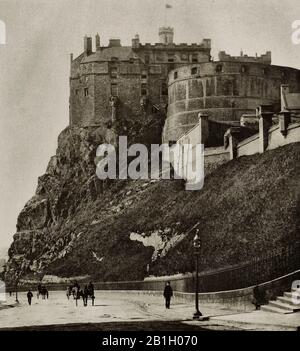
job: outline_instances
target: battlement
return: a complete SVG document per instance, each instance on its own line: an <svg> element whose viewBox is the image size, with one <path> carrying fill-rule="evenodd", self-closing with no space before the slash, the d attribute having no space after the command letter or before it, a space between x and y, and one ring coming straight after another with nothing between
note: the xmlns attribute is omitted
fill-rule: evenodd
<svg viewBox="0 0 300 351"><path fill-rule="evenodd" d="M161 43L157 43L153 44L149 43L141 44L133 46L133 48L139 49L160 50L166 50L166 45L168 50L197 50L201 50L205 49L210 50L211 48L211 40L209 39L203 39L201 43L193 43L189 44L185 43L181 43L177 44L173 43L165 44ZM133 39L133 41L135 40L137 39Z"/></svg>
<svg viewBox="0 0 300 351"><path fill-rule="evenodd" d="M254 63L271 64L271 52L267 50L266 54L264 54L260 56L249 56L241 52L240 56L232 56L228 54L227 55L225 51L220 51L218 55L219 59L219 61L228 62L235 62Z"/></svg>

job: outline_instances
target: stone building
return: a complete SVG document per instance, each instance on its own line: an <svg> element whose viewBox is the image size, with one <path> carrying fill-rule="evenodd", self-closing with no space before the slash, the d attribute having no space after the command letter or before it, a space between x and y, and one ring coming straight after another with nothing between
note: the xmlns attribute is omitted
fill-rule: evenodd
<svg viewBox="0 0 300 351"><path fill-rule="evenodd" d="M91 37L84 37L84 52L75 59L71 56L70 97L70 125L90 126L97 125L107 128L114 122L114 118L141 118L143 111L150 109L155 111L160 110L165 112L168 101L168 93L167 80L168 74L171 70L184 65L202 62L208 62L212 59L210 55L211 45L210 40L206 39L200 44L174 44L173 40L174 34L173 28L163 27L159 29L160 42L152 45L148 43L142 44L137 34L132 41L132 46L122 46L120 39L110 39L108 46L101 46L99 34L95 38L95 50L93 50Z"/></svg>
<svg viewBox="0 0 300 351"><path fill-rule="evenodd" d="M110 39L108 46L101 46L100 35L96 34L94 51L91 37L84 37L84 51L75 60L71 54L70 97L70 125L87 126L99 126L106 130L110 129L117 120L129 120L133 123L152 113L159 113L165 120L162 138L164 142L175 141L197 124L199 113L208 114L211 123L216 122L214 129L218 135L223 135L226 124L233 126L240 121L241 116L249 120L259 105L273 105L275 113L279 112L281 103L280 86L287 83L292 91L300 91L300 71L292 68L271 65L271 52L258 56L251 57L243 54L239 56L230 56L224 51L219 52L219 61L213 61L211 57L211 39L205 39L199 44L174 43L174 29L169 27L161 27L159 31L159 43L153 44L148 43L142 44L137 34L133 40L131 46L122 46L120 39Z"/></svg>
<svg viewBox="0 0 300 351"><path fill-rule="evenodd" d="M239 123L241 116L253 114L259 105L273 105L275 112L279 112L281 99L280 90L282 84L288 84L293 91L300 91L300 71L296 69L271 65L271 53L269 52L259 57L250 57L242 54L238 57L231 57L224 52L220 52L218 61L191 65L178 68L169 73L168 85L169 93L168 116L164 128L163 139L167 141L172 140L176 141L182 135L191 129L198 121L198 113L209 114L210 120L221 121L232 124Z"/></svg>

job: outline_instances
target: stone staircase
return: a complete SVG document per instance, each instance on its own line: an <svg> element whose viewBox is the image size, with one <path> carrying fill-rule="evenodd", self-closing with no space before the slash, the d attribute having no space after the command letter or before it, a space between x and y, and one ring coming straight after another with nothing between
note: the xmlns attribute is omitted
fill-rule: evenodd
<svg viewBox="0 0 300 351"><path fill-rule="evenodd" d="M293 294L293 289L292 292L284 292L284 295L276 298L276 300L272 301L271 301L266 305L261 306L261 310L264 311L283 314L288 314L300 311L300 294L298 289L298 294ZM297 302L296 304L294 300L297 296Z"/></svg>

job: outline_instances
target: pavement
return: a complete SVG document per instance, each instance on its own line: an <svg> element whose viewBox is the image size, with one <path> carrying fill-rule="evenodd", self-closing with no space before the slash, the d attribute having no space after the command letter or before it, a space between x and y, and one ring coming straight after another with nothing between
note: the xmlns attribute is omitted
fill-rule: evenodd
<svg viewBox="0 0 300 351"><path fill-rule="evenodd" d="M91 300L87 308L83 306L82 300L78 301L78 307L73 299L68 300L64 292L50 292L49 300L37 299L35 292L31 307L27 304L26 293L19 293L19 304L15 304L15 296L8 297L5 304L0 305L0 329L7 328L20 328L38 326L61 326L81 324L118 323L130 322L134 323L154 321L159 322L172 323L177 321L184 324L195 331L195 327L214 330L300 330L300 312L284 315L264 311L242 312L236 312L217 306L199 306L204 316L210 317L208 321L196 321L192 319L194 308L193 304L172 302L171 309L165 309L163 297L115 292L95 291L95 306L91 306Z"/></svg>

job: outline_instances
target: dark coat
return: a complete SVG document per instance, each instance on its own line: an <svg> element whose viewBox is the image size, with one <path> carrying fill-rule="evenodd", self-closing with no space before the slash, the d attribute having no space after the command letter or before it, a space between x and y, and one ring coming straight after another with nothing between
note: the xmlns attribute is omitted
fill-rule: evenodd
<svg viewBox="0 0 300 351"><path fill-rule="evenodd" d="M164 294L163 294L165 298L169 298L173 296L173 291L170 285L167 285L164 290Z"/></svg>

